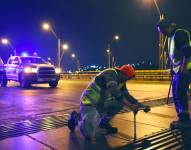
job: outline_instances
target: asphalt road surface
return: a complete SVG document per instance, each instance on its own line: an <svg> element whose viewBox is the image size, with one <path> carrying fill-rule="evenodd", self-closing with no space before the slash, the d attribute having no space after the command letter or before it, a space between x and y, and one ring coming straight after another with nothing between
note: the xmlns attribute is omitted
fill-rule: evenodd
<svg viewBox="0 0 191 150"><path fill-rule="evenodd" d="M82 92L86 87L90 81L84 80L61 80L57 88L52 90L48 85L34 85L28 89L24 89L20 88L18 83L10 82L7 87L0 88L0 123L11 122L17 121L24 120L31 117L36 117L42 115L48 115L56 113L62 113L67 110L72 109L70 110L79 108L80 96ZM154 83L135 83L129 82L131 83L127 83L128 88L131 94L137 98L141 101L151 100L158 98L166 97L169 86L169 84Z"/></svg>

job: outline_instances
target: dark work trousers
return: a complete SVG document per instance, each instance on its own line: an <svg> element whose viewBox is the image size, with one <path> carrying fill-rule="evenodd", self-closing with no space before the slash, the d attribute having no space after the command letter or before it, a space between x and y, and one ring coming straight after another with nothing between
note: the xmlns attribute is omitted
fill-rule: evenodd
<svg viewBox="0 0 191 150"><path fill-rule="evenodd" d="M177 114L180 121L188 121L190 117L189 112L188 98L187 93L189 86L189 85L191 81L191 70L189 70L185 73L176 73L173 78L172 89L172 91L174 102L176 109Z"/></svg>

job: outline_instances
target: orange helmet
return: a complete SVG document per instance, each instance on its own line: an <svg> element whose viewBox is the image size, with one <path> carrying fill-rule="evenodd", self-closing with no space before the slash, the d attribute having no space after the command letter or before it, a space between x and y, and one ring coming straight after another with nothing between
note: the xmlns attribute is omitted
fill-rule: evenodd
<svg viewBox="0 0 191 150"><path fill-rule="evenodd" d="M135 72L134 68L130 65L124 64L126 65L124 65L119 68L116 67L116 69L121 71L125 74L130 78L136 77L135 76Z"/></svg>

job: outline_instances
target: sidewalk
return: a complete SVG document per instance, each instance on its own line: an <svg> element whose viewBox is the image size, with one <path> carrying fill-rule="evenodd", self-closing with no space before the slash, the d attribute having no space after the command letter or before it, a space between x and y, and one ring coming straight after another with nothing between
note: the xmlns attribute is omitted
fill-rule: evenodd
<svg viewBox="0 0 191 150"><path fill-rule="evenodd" d="M129 149L141 149L142 145L139 143L145 138L152 142L150 146L146 145L144 149L148 148L149 149L185 149L185 145L190 143L186 141L191 141L191 131L186 131L187 135L181 135L186 134L175 130L173 131L169 130L169 125L171 121L176 120L176 115L174 107L171 103L170 105L165 105L152 108L151 112L147 113L147 114L141 111L137 114L137 137L138 141L136 145L132 145L134 133L133 126L133 112L123 113L119 114L115 116L112 121L113 126L117 126L119 131L117 135L108 135L104 136L104 132L99 131L96 137L97 141L96 144L92 144L84 139L80 134L78 128L75 133L71 133L66 126L58 128L45 131L41 131L36 133L18 137L10 138L5 139L0 141L0 148L3 150L39 150L57 149L60 150L104 150L114 149L118 150ZM186 145L187 147L191 145ZM190 107L191 109L191 102ZM186 139L183 138L186 137Z"/></svg>

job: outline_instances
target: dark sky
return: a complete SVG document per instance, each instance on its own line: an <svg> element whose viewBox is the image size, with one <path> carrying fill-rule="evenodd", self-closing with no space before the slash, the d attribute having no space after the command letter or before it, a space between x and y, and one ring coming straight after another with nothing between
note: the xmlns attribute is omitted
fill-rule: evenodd
<svg viewBox="0 0 191 150"><path fill-rule="evenodd" d="M11 40L12 44L19 52L24 51L35 51L44 58L51 57L56 63L57 46L57 42L53 35L42 30L41 25L42 21L50 21L56 33L59 34L63 41L67 42L70 46L70 50L76 53L80 60L80 64L84 66L92 64L101 65L106 65L106 56L105 51L109 42L112 40L113 35L119 34L122 40L112 43L112 51L116 58L119 65L126 63L134 63L144 61L151 61L157 64L158 60L158 34L155 27L156 22L160 19L155 6L153 0L1 0L0 9L0 37L7 37ZM164 15L175 22L179 25L184 27L189 30L191 29L191 14L190 12L191 0L157 0L159 6ZM75 63L67 52L64 57L62 64L65 68L70 69ZM3 57L10 55L11 51L8 47L0 45L0 55ZM146 1L153 1L150 3L144 1Z"/></svg>

